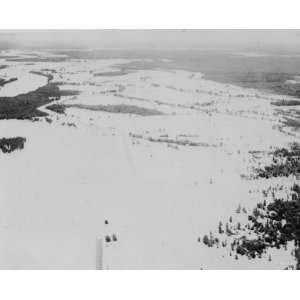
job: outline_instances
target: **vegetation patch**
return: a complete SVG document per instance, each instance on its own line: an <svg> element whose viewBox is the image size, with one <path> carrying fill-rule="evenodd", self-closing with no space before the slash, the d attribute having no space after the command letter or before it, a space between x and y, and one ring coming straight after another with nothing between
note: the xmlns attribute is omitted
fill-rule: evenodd
<svg viewBox="0 0 300 300"><path fill-rule="evenodd" d="M65 96L78 94L78 91L69 91L67 90L61 91L58 86L54 83L50 82L44 86L39 88L34 91L29 92L25 94L21 94L14 97L0 97L0 119L31 119L36 117L40 117L47 116L47 113L38 110L39 107L47 104L53 101L53 99L58 100L61 96Z"/></svg>
<svg viewBox="0 0 300 300"><path fill-rule="evenodd" d="M7 59L5 60L10 59L17 58L20 56L12 55L0 55L0 59Z"/></svg>
<svg viewBox="0 0 300 300"><path fill-rule="evenodd" d="M300 101L296 100L278 100L280 101L272 102L271 103L272 105L279 106L296 106L300 105Z"/></svg>
<svg viewBox="0 0 300 300"><path fill-rule="evenodd" d="M61 56L56 57L52 56L54 57L28 57L24 58L14 57L10 57L6 58L6 61L17 62L63 62L67 60L69 58L65 57L59 57Z"/></svg>
<svg viewBox="0 0 300 300"><path fill-rule="evenodd" d="M23 94L18 95L14 97L0 97L0 119L30 119L36 117L46 116L47 114L38 110L37 108L48 103L52 101L49 97L60 97L59 88L53 84L50 83L34 91Z"/></svg>
<svg viewBox="0 0 300 300"><path fill-rule="evenodd" d="M287 250L288 245L294 245L291 255L295 257L296 262L295 266L289 266L286 268L291 268L300 269L300 185L294 184L291 188L286 190L286 197L275 195L278 188L281 192L284 187L269 188L263 191L264 200L258 203L254 209L247 216L247 224L235 223L231 216L224 229L221 221L219 224L217 238L211 233L203 237L202 242L209 247L229 247L229 256L234 255L236 260L241 256L246 256L250 259L260 258L268 253L271 248ZM276 150L273 154L273 163L258 171L258 177L268 178L280 176L286 176L299 174L300 170L299 158L300 154L300 146L297 144L292 144L290 150L283 148ZM242 210L240 205L236 212L248 214L246 210ZM272 260L270 254L268 260ZM271 197L271 200L265 201ZM230 236L230 244L228 241Z"/></svg>
<svg viewBox="0 0 300 300"><path fill-rule="evenodd" d="M48 83L54 78L52 74L49 74L38 71L30 71L30 73L37 75L38 75L42 76L47 77L48 81Z"/></svg>
<svg viewBox="0 0 300 300"><path fill-rule="evenodd" d="M300 127L300 121L296 120L298 119L294 119L286 117L285 117L283 121L284 126L289 127L290 127L295 130L298 130Z"/></svg>
<svg viewBox="0 0 300 300"><path fill-rule="evenodd" d="M182 146L201 147L217 147L217 145L213 144L208 144L208 143L192 141L187 139L185 138L188 137L196 137L192 135L178 135L181 137L186 137L184 138L186 139L179 139L178 137L174 138L170 138L167 134L161 135L160 136L156 138L152 137L145 137L141 134L139 134L129 133L130 136L135 139L141 139L146 140L152 142L160 143L164 143L168 145L168 147L175 148L173 149L178 149L178 146Z"/></svg>
<svg viewBox="0 0 300 300"><path fill-rule="evenodd" d="M295 143L291 145L291 149L282 148L277 150L273 153L272 164L261 169L255 169L256 176L262 178L267 178L284 176L287 177L291 175L296 175L300 174L300 146Z"/></svg>
<svg viewBox="0 0 300 300"><path fill-rule="evenodd" d="M60 104L51 104L53 105L49 105L45 108L47 109L55 112L59 114L65 114L65 109L66 109L64 105Z"/></svg>
<svg viewBox="0 0 300 300"><path fill-rule="evenodd" d="M0 141L0 148L3 153L10 153L16 150L22 150L26 141L26 138L22 137L12 137L10 138L1 138Z"/></svg>
<svg viewBox="0 0 300 300"><path fill-rule="evenodd" d="M242 71L234 72L227 71L223 72L208 72L208 74L205 73L205 78L225 83L231 83L239 85L244 87L257 89L274 92L280 95L286 95L296 97L300 97L300 83L289 83L289 80L293 80L298 74L297 72L271 72L267 71L259 72L252 71L246 72ZM276 102L271 104L277 105ZM279 101L279 106L281 104Z"/></svg>
<svg viewBox="0 0 300 300"><path fill-rule="evenodd" d="M294 248L291 253L296 259L296 265L291 268L300 269L300 186L295 184L291 189L287 200L273 196L273 200L268 204L264 201L258 204L248 216L248 223L244 225L237 223L233 223L232 218L229 224L226 222L226 229L223 229L221 221L218 230L219 234L217 238L211 233L203 237L202 242L209 247L228 247L230 256L234 255L236 260L241 256L247 256L249 259L262 258L262 256L267 254L268 250L272 248L279 249L283 249L287 250L288 243L292 241ZM228 243L227 237L232 237L231 242ZM268 260L271 261L271 255Z"/></svg>
<svg viewBox="0 0 300 300"><path fill-rule="evenodd" d="M114 71L110 71L106 72L94 73L95 78L96 77L105 76L111 77L109 76L119 76L126 75L130 72L127 72L123 70L118 70Z"/></svg>
<svg viewBox="0 0 300 300"><path fill-rule="evenodd" d="M163 115L163 113L159 111L154 109L150 109L133 105L120 104L112 105L94 105L74 104L67 104L63 106L66 108L74 107L73 108L85 109L95 111L102 111L110 113L134 114L136 115L145 116Z"/></svg>
<svg viewBox="0 0 300 300"><path fill-rule="evenodd" d="M191 140L184 139L178 140L180 139L162 138L164 137L156 138L150 137L146 140L153 142L166 143L170 145L170 144L172 145L173 144L181 146L195 146L208 147L212 146L216 147L216 145L212 145L207 143L190 141Z"/></svg>
<svg viewBox="0 0 300 300"><path fill-rule="evenodd" d="M76 96L80 94L80 91L76 90L63 90L59 89L59 93L61 95L59 95L60 97L65 96ZM57 86L59 86L55 83L57 82L52 83Z"/></svg>
<svg viewBox="0 0 300 300"><path fill-rule="evenodd" d="M2 78L0 78L0 86L4 86L4 85L15 81L19 79L15 77L8 79L7 80Z"/></svg>

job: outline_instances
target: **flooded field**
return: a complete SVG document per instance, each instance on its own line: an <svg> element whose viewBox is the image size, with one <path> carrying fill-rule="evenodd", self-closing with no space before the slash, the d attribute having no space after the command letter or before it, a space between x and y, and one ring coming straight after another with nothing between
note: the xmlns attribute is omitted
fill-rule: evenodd
<svg viewBox="0 0 300 300"><path fill-rule="evenodd" d="M246 86L231 77L225 83L222 75L212 75L206 67L192 68L190 64L177 61L167 55L159 58L126 57L106 58L92 57L75 52L30 52L3 51L0 56L0 65L7 65L0 72L0 78L18 78L0 87L0 103L5 111L0 121L0 138L20 137L27 139L22 148L8 153L0 153L0 269L96 269L99 258L99 246L102 254L101 264L104 269L283 269L298 264L292 237L281 247L267 247L259 256L251 257L227 246L237 237L258 238L248 227L250 214L260 202L272 203L274 197L289 198L291 186L300 182L298 172L290 172L282 176L257 176L258 172L271 164L275 149L290 149L292 144L299 141L299 133L297 93L283 93L270 86ZM12 107L12 103L33 106L22 115ZM227 234L220 231L220 221ZM296 80L294 69L291 76ZM283 81L280 75L276 80Z"/></svg>

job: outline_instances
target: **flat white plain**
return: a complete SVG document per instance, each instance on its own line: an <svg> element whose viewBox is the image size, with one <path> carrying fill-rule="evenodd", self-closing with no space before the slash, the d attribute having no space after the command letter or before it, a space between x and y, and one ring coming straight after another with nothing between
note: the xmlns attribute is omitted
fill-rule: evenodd
<svg viewBox="0 0 300 300"><path fill-rule="evenodd" d="M244 181L240 174L248 174L256 163L249 151L268 151L273 148L287 145L295 139L278 129L280 118L269 103L281 97L231 85L205 80L201 73L178 70L141 70L118 76L93 76L97 73L117 70L116 66L129 60L73 60L65 62L45 62L26 67L24 63L10 61L10 73L26 78L29 70L55 69L54 80L66 82L61 89L79 88L81 95L64 97L57 103L81 105L116 104L134 105L160 111L164 115L150 116L93 111L74 107L68 108L64 116L42 108L50 114L53 123L10 120L1 120L0 136L23 136L27 138L25 149L7 156L0 155L1 208L0 213L0 267L6 269L95 269L97 240L108 234L117 234L118 242L104 245L103 267L110 269L282 269L293 262L289 251L273 250L271 263L267 256L257 260L240 259L236 260L222 249L208 248L196 240L211 231L215 232L220 220L225 223L239 205L251 210L261 198L261 190L268 186L265 181ZM201 146L176 145L166 142L154 142L150 139L166 138L178 141L190 140ZM32 74L29 91L42 85L45 77ZM294 179L274 179L274 185L284 181L286 186L291 185ZM240 215L236 221L245 222L247 215ZM0 92L5 95L8 84Z"/></svg>

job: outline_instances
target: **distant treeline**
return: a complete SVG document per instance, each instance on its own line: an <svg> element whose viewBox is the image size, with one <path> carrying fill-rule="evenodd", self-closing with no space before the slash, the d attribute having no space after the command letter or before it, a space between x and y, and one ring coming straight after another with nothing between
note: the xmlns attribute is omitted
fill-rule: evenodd
<svg viewBox="0 0 300 300"><path fill-rule="evenodd" d="M34 62L63 62L67 60L67 58L65 57L29 57L21 58L18 56L12 57L7 56L6 59L6 61L15 62L29 62L27 63Z"/></svg>
<svg viewBox="0 0 300 300"><path fill-rule="evenodd" d="M100 105L102 104L96 105L74 104L55 104L51 105L46 107L46 108L56 112L59 113L64 113L66 108L73 108L84 109L94 111L103 111L109 113L113 113L132 114L142 116L148 116L163 115L163 113L157 110L133 105L120 104L110 105Z"/></svg>
<svg viewBox="0 0 300 300"><path fill-rule="evenodd" d="M299 73L295 72L291 73L273 72L229 72L231 71L221 72L216 71L205 74L204 78L224 83L230 83L249 88L253 88L266 91L272 92L281 95L293 96L299 98L300 98L300 83L295 82L291 83L288 81L293 81L295 77L299 76Z"/></svg>

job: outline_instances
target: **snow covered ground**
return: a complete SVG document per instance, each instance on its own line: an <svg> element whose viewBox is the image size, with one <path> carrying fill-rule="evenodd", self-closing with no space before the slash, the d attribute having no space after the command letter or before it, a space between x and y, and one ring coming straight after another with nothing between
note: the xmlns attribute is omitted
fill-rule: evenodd
<svg viewBox="0 0 300 300"><path fill-rule="evenodd" d="M98 240L103 239L103 267L110 269L282 269L294 262L289 251L272 250L272 261L268 261L268 256L253 260L246 258L236 260L221 249L207 247L196 240L209 232L215 232L220 220L225 222L232 216L243 222L247 216L233 214L239 205L251 210L261 199L261 190L270 186L270 180L245 180L242 175L249 175L253 167L264 161L255 159L251 151L267 152L295 141L295 137L279 129L282 121L271 102L282 97L231 85L205 80L201 73L178 70L129 70L122 75L96 75L101 73L118 71L117 65L126 64L127 60L69 60L61 62L35 62L29 65L24 62L11 63L10 67L0 71L21 78L15 83L24 86L20 89L10 88L14 83L8 84L0 90L0 96L13 95L13 91L24 92L34 89L45 84L47 77L28 73L38 70L54 76L53 82L59 81L61 89L81 91L80 95L64 97L54 103L69 105L65 114L58 114L42 107L50 115L51 123L42 118L37 122L14 120L0 120L0 137L21 136L27 139L24 150L0 155L0 268L35 269L92 269L96 268ZM100 106L123 104L158 110L162 115L141 116L137 114L111 113L95 109L84 109L79 105ZM117 242L104 243L106 234L116 234ZM273 185L280 183L291 184L294 178L274 180Z"/></svg>

